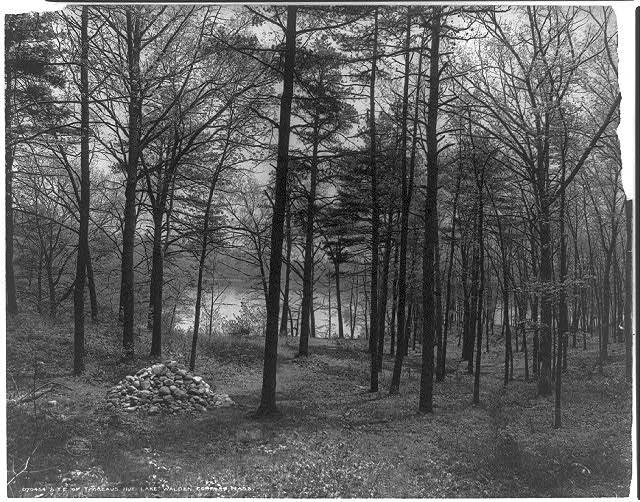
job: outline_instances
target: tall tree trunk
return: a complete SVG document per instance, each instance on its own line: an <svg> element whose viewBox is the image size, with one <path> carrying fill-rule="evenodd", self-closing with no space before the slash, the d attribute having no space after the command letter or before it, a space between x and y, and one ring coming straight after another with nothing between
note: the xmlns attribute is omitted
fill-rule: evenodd
<svg viewBox="0 0 640 502"><path fill-rule="evenodd" d="M87 257L87 272L86 270L87 277L91 311L91 318L92 322L97 322L98 318L98 308L96 290L91 256L90 251L88 248Z"/></svg>
<svg viewBox="0 0 640 502"><path fill-rule="evenodd" d="M352 278L351 282L352 290L351 298L350 303L350 338L353 339L355 335L355 330L357 319L357 309L359 301L359 295L358 276L357 272Z"/></svg>
<svg viewBox="0 0 640 502"><path fill-rule="evenodd" d="M40 315L42 312L42 266L43 258L42 247L38 245L39 251L38 259L37 282L37 294L36 298L37 306L37 311Z"/></svg>
<svg viewBox="0 0 640 502"><path fill-rule="evenodd" d="M281 318L279 336L283 337L287 336L287 319L289 308L290 275L291 269L290 263L291 259L292 242L291 225L291 207L289 203L287 210L286 219L286 243L287 247L285 269L285 285Z"/></svg>
<svg viewBox="0 0 640 502"><path fill-rule="evenodd" d="M370 331L369 346L370 358L370 392L378 392L377 348L378 318L378 304L377 291L378 287L379 219L379 211L377 169L377 149L375 103L375 89L377 66L378 44L378 10L377 6L374 10L374 24L373 49L370 84L369 103L370 135L370 162L372 215L371 232L371 284Z"/></svg>
<svg viewBox="0 0 640 502"><path fill-rule="evenodd" d="M331 337L332 325L331 292L331 282L330 273L328 273L328 289L327 287L328 295L328 325L327 338L330 339Z"/></svg>
<svg viewBox="0 0 640 502"><path fill-rule="evenodd" d="M13 173L12 169L14 158L14 147L11 136L12 114L11 104L13 89L13 78L9 70L5 64L5 80L6 84L5 99L5 216L5 244L6 302L7 313L13 315L17 314L18 310L13 259L14 253L14 229L13 206Z"/></svg>
<svg viewBox="0 0 640 502"><path fill-rule="evenodd" d="M480 178L478 182L478 228L477 232L478 244L478 267L480 276L479 278L477 304L477 327L476 342L477 340L475 367L473 399L474 404L479 404L479 393L480 377L482 345L482 312L484 285L484 252L483 217L484 213L483 202L484 180L484 166L482 166L480 172Z"/></svg>
<svg viewBox="0 0 640 502"><path fill-rule="evenodd" d="M335 270L336 296L336 303L338 322L338 335L339 339L344 339L344 331L342 311L342 307L340 285L340 274L339 261L335 259L334 266Z"/></svg>
<svg viewBox="0 0 640 502"><path fill-rule="evenodd" d="M435 313L434 282L435 247L437 243L438 222L436 210L437 204L438 176L438 153L437 126L440 70L439 69L439 52L441 21L441 7L437 6L434 10L431 28L431 40L429 82L429 94L426 135L427 149L427 184L425 198L425 221L423 261L422 316L422 357L420 387L419 410L428 413L432 412L433 404L433 375L434 371L433 348L435 336Z"/></svg>
<svg viewBox="0 0 640 502"><path fill-rule="evenodd" d="M164 269L162 238L163 210L154 207L154 229L152 259L151 284L152 318L152 336L150 356L157 359L161 356L162 318L163 273Z"/></svg>
<svg viewBox="0 0 640 502"><path fill-rule="evenodd" d="M627 379L631 379L633 370L632 341L632 324L633 278L633 268L632 264L633 254L632 250L633 244L633 201L630 199L625 201L626 238L625 261L625 288L624 311L624 327L625 349L625 375Z"/></svg>
<svg viewBox="0 0 640 502"><path fill-rule="evenodd" d="M550 395L552 391L551 377L552 373L552 344L553 298L550 290L552 283L553 268L552 255L552 246L550 222L550 209L547 201L544 197L541 204L540 225L539 231L540 235L540 280L543 290L541 295L540 310L540 328L538 357L540 361L537 390L539 395Z"/></svg>
<svg viewBox="0 0 640 502"><path fill-rule="evenodd" d="M121 299L123 315L123 346L125 359L132 359L134 352L134 254L136 223L136 196L137 170L139 155L139 141L141 117L140 75L141 32L139 14L135 11L136 7L128 7L126 11L127 37L127 59L129 75L129 86L130 92L128 109L129 119L128 127L129 137L127 160L122 257L121 268Z"/></svg>
<svg viewBox="0 0 640 502"><path fill-rule="evenodd" d="M297 7L289 5L287 9L287 16L283 88L280 107L278 147L278 156L276 168L275 193L275 200L272 221L270 265L269 270L269 282L262 390L260 406L256 412L256 416L261 416L276 413L276 382L278 335L279 305L282 256L283 230L287 199L287 177L289 154L289 144L291 105L292 101L295 62L296 22Z"/></svg>
<svg viewBox="0 0 640 502"><path fill-rule="evenodd" d="M390 355L395 355L396 334L397 304L398 293L397 289L398 281L398 246L396 245L394 239L394 276L392 288L392 307L390 325Z"/></svg>
<svg viewBox="0 0 640 502"><path fill-rule="evenodd" d="M391 239L393 224L393 215L390 211L389 216L383 261L382 282L380 292L378 314L379 323L377 357L378 359L378 371L382 370L385 334L387 305L388 289L390 261L391 247L392 239Z"/></svg>
<svg viewBox="0 0 640 502"><path fill-rule="evenodd" d="M471 245L473 246L471 261L472 270L471 271L471 281L469 297L469 307L468 324L464 327L469 331L465 335L467 346L467 359L468 363L467 370L468 374L473 374L474 348L477 333L476 328L477 320L482 311L478 309L478 291L480 271L479 250L478 241ZM474 224L474 233L476 240L479 230L476 216ZM479 212L481 208L475 207L475 212ZM463 341L463 360L464 358L464 340Z"/></svg>
<svg viewBox="0 0 640 502"><path fill-rule="evenodd" d="M442 292L440 265L440 247L439 230L436 230L435 237L435 290L436 312L435 316L436 342L436 380L437 378L437 368L444 367L443 333ZM438 221L437 210L437 205L436 208L436 221Z"/></svg>
<svg viewBox="0 0 640 502"><path fill-rule="evenodd" d="M89 160L89 102L88 59L89 46L88 31L88 7L83 5L81 13L80 68L81 127L80 178L79 224L74 301L74 375L78 375L84 372L85 368L84 357L85 348L84 323L84 291L89 252L88 239L88 230L90 199Z"/></svg>
<svg viewBox="0 0 640 502"><path fill-rule="evenodd" d="M303 274L302 318L298 356L308 356L308 343L310 331L310 321L313 314L313 249L315 204L318 175L318 144L319 140L318 136L319 132L318 120L317 115L314 119L313 132L313 148L311 164L311 176L309 193L307 199L307 210L305 228L305 240Z"/></svg>
<svg viewBox="0 0 640 502"><path fill-rule="evenodd" d="M412 180L407 180L407 127L410 69L411 8L407 7L405 38L404 90L403 94L401 132L401 145L400 154L402 158L401 168L402 198L399 262L398 309L398 346L395 356L393 372L389 392L391 394L398 394L403 361L408 345L406 338L406 274L408 221L411 197L411 186ZM412 178L412 172L409 177Z"/></svg>
<svg viewBox="0 0 640 502"><path fill-rule="evenodd" d="M562 372L563 360L566 361L563 355L565 347L565 339L568 334L568 310L566 298L567 261L567 248L565 230L566 196L565 189L562 189L560 194L559 223L560 242L559 273L559 280L560 284L558 302L558 332L555 380L555 397L554 420L554 428L561 428L561 404ZM566 170L563 151L561 155L562 170L561 175L561 184L564 185Z"/></svg>
<svg viewBox="0 0 640 502"><path fill-rule="evenodd" d="M197 344L199 333L201 310L203 277L204 273L209 241L209 229L213 197L220 173L226 159L227 150L229 142L226 142L219 163L210 183L206 206L204 212L203 225L201 235L202 240L198 264L198 276L196 290L196 297L194 319L189 368L194 372L197 353Z"/></svg>
<svg viewBox="0 0 640 502"><path fill-rule="evenodd" d="M459 197L460 187L462 176L462 166L460 165L458 172L452 210L452 224L450 238L450 245L448 263L446 286L445 313L445 317L443 330L442 351L442 357L439 365L436 370L436 381L444 381L446 370L446 363L447 341L450 319L449 311L451 303L451 278L452 274L455 248L455 237L457 204Z"/></svg>

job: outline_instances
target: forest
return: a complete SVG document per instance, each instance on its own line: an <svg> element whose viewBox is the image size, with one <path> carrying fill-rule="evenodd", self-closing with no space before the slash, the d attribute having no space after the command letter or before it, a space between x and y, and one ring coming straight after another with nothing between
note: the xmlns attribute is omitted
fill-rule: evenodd
<svg viewBox="0 0 640 502"><path fill-rule="evenodd" d="M631 478L632 310L632 201L624 195L618 126L622 96L618 87L617 23L611 7L391 5L353 6L85 5L52 12L9 15L5 18L5 141L7 488L9 496L458 497L501 496L628 496Z"/></svg>

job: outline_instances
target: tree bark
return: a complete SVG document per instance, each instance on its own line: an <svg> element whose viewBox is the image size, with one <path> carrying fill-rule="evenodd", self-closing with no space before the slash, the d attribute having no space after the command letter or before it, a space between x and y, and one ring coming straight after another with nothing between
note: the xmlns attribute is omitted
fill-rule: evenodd
<svg viewBox="0 0 640 502"><path fill-rule="evenodd" d="M126 360L134 357L134 252L136 224L136 196L137 170L139 155L139 139L141 118L140 71L141 35L139 14L135 12L136 7L127 7L126 13L127 33L127 59L129 74L129 86L130 92L128 109L129 119L128 125L129 141L127 159L122 257L121 268L121 299L123 315L123 355Z"/></svg>
<svg viewBox="0 0 640 502"><path fill-rule="evenodd" d="M162 210L158 208L154 208L153 214L154 226L153 241L152 260L151 283L152 322L152 335L150 355L151 358L161 358L162 333L162 310L163 279L164 265L162 243L162 225L163 219Z"/></svg>
<svg viewBox="0 0 640 502"><path fill-rule="evenodd" d="M456 215L462 176L462 169L460 165L457 177L452 212L452 224L450 238L450 244L447 275L446 285L445 316L443 331L442 350L442 357L439 365L436 370L436 381L444 381L446 370L446 364L447 342L450 319L449 311L451 303L451 281L455 248L455 243Z"/></svg>
<svg viewBox="0 0 640 502"><path fill-rule="evenodd" d="M633 370L632 341L633 334L632 331L633 285L633 268L632 264L633 254L632 250L633 244L633 201L630 199L625 201L626 238L625 261L625 288L624 311L624 328L625 350L625 375L627 379L631 379Z"/></svg>
<svg viewBox="0 0 640 502"><path fill-rule="evenodd" d="M98 308L96 290L95 285L94 274L90 250L88 248L87 257L87 276L89 295L90 299L91 313L91 318L92 322L98 322Z"/></svg>
<svg viewBox="0 0 640 502"><path fill-rule="evenodd" d="M386 321L388 289L390 261L392 226L393 228L393 215L391 211L388 216L389 218L387 227L387 231L383 261L382 282L380 292L378 314L379 323L377 355L378 365L378 371L382 370Z"/></svg>
<svg viewBox="0 0 640 502"><path fill-rule="evenodd" d="M375 103L375 89L377 66L378 44L378 9L377 6L374 10L374 24L373 47L369 100L370 138L370 161L372 214L371 231L371 305L369 310L370 320L370 336L369 340L370 362L370 392L378 392L377 346L378 320L378 301L377 294L378 284L379 222L379 211L377 169L377 149Z"/></svg>
<svg viewBox="0 0 640 502"><path fill-rule="evenodd" d="M398 280L398 247L394 242L394 276L392 288L392 307L390 325L390 355L395 355L396 336L397 324L396 326L397 312L397 300L398 294L397 290Z"/></svg>
<svg viewBox="0 0 640 502"><path fill-rule="evenodd" d="M88 35L88 6L83 6L81 11L80 72L81 124L80 180L79 225L74 299L74 375L78 375L84 372L85 368L84 357L85 348L84 325L84 291L87 269L89 248L88 243L88 230L90 199L89 160L89 98L88 65L89 40Z"/></svg>
<svg viewBox="0 0 640 502"><path fill-rule="evenodd" d="M344 330L342 312L342 307L340 285L340 275L339 260L335 260L334 263L335 274L336 298L336 303L338 322L338 338L342 340L344 337ZM331 312L329 315L329 320L331 317Z"/></svg>
<svg viewBox="0 0 640 502"><path fill-rule="evenodd" d="M291 207L289 203L287 210L285 223L286 227L286 243L287 247L285 268L285 285L281 318L279 336L283 337L287 336L287 319L289 308L290 275L291 269L290 263L291 259L292 242L291 225Z"/></svg>
<svg viewBox="0 0 640 502"><path fill-rule="evenodd" d="M423 265L422 314L423 318L422 329L422 357L420 385L419 411L429 413L433 411L433 375L434 371L433 348L435 336L435 314L434 281L435 247L437 243L438 222L436 209L437 205L438 175L438 162L437 153L438 149L437 126L440 71L439 66L439 52L441 21L441 7L435 6L433 12L433 18L431 28L431 40L429 82L429 96L426 133L427 151L427 184L425 198L425 213Z"/></svg>
<svg viewBox="0 0 640 502"><path fill-rule="evenodd" d="M209 186L209 191L205 208L202 231L202 241L198 265L198 273L193 331L189 365L190 371L194 371L197 352L197 344L199 333L201 311L202 293L202 285L206 259L208 252L210 216L214 193L219 177L220 173L225 162L228 144L228 142L226 142L219 163Z"/></svg>
<svg viewBox="0 0 640 502"><path fill-rule="evenodd" d="M5 129L6 133L5 142L5 239L6 297L6 303L7 313L13 315L18 313L17 299L13 259L14 255L14 229L13 206L13 173L12 169L14 158L14 146L11 140L11 130L12 116L11 101L13 90L13 78L10 71L5 64L5 79L6 83L5 100Z"/></svg>
<svg viewBox="0 0 640 502"><path fill-rule="evenodd" d="M318 146L319 141L318 120L317 115L314 119L313 132L313 149L311 163L311 172L310 187L307 202L303 275L302 318L298 356L308 356L308 343L310 331L310 322L312 314L313 304L313 250L315 204L318 175Z"/></svg>
<svg viewBox="0 0 640 502"><path fill-rule="evenodd" d="M558 302L558 331L555 383L554 428L561 428L561 403L562 373L563 361L566 365L566 356L564 356L565 340L568 334L568 309L566 299L566 293L565 284L567 276L567 248L565 230L566 196L564 187L560 193L559 224L560 241L559 274L560 287ZM561 184L563 187L566 174L566 170L563 151L561 155L562 170L561 175Z"/></svg>
<svg viewBox="0 0 640 502"><path fill-rule="evenodd" d="M289 138L295 62L296 22L297 6L287 6L287 16L283 89L280 107L278 147L278 156L276 170L274 210L272 220L271 245L269 276L269 284L262 388L260 405L255 416L261 416L277 413L276 400L276 381L278 337L279 303L282 257L283 232L284 220L287 202L287 177L289 154Z"/></svg>
<svg viewBox="0 0 640 502"><path fill-rule="evenodd" d="M408 345L406 337L406 271L408 222L411 197L411 180L407 180L407 127L410 69L410 58L411 16L410 7L407 7L407 13L405 33L405 41L404 88L402 105L401 140L400 156L402 156L401 171L402 197L399 262L398 311L398 347L395 356L392 378L389 391L391 395L399 393L400 380L403 361Z"/></svg>
<svg viewBox="0 0 640 502"><path fill-rule="evenodd" d="M478 187L478 221L477 228L478 250L478 260L477 269L479 269L479 279L477 297L477 329L476 340L477 344L476 349L475 372L474 377L473 404L479 404L480 371L481 367L482 343L482 312L484 285L484 238L483 234L484 218L483 198L484 186L484 164L480 170L479 180L477 181Z"/></svg>

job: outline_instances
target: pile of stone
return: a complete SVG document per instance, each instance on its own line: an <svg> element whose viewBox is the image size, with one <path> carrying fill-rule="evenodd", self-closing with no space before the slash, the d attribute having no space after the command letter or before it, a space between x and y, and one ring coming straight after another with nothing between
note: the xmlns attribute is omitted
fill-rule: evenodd
<svg viewBox="0 0 640 502"><path fill-rule="evenodd" d="M123 409L131 413L138 410L151 414L156 414L162 411L173 413L189 411L204 412L209 407L226 407L234 404L227 394L214 393L209 384L199 376L195 376L183 368L175 361L170 361L163 363L158 363L140 370L134 375L128 375L107 392L107 409Z"/></svg>

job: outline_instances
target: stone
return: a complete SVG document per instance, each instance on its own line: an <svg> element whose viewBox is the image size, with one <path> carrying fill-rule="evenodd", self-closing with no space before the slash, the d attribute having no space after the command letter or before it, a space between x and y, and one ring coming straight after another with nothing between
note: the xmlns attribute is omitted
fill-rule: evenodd
<svg viewBox="0 0 640 502"><path fill-rule="evenodd" d="M156 364L151 367L152 374L157 375L162 375L166 372L167 368L162 364Z"/></svg>
<svg viewBox="0 0 640 502"><path fill-rule="evenodd" d="M227 405L226 395L213 393L209 384L200 376L193 375L183 368L175 361L167 361L163 363L157 363L149 367L138 370L134 375L127 375L105 393L106 409L113 411L119 408L131 412L138 410L151 414L156 414L164 410L170 414L202 412L209 407Z"/></svg>

